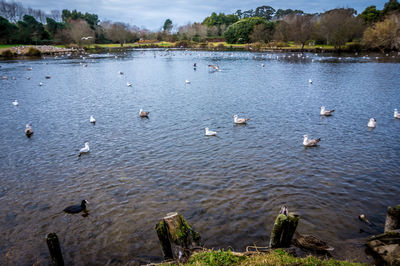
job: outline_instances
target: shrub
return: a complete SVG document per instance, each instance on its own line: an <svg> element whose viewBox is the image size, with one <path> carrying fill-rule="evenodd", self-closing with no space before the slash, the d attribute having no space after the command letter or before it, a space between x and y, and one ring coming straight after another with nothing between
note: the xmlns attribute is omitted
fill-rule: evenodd
<svg viewBox="0 0 400 266"><path fill-rule="evenodd" d="M6 57L10 57L14 56L14 55L10 49L6 49L8 50L4 50L1 54L1 56Z"/></svg>
<svg viewBox="0 0 400 266"><path fill-rule="evenodd" d="M28 56L41 56L41 51L36 48L32 47L31 46L26 54Z"/></svg>

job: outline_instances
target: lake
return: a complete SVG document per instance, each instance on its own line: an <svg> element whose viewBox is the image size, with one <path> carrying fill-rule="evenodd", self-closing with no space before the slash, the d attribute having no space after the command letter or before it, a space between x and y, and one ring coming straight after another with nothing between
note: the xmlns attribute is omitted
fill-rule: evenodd
<svg viewBox="0 0 400 266"><path fill-rule="evenodd" d="M7 262L17 264L50 263L44 235L53 231L58 234L66 263L84 265L128 262L134 260L141 262L163 260L154 225L168 212L179 211L201 235L206 248L244 250L248 245L267 246L274 220L282 204L302 216L297 230L304 234L313 234L335 247L334 258L373 262L365 252L364 238L383 231L387 207L400 203L400 140L400 120L393 117L394 108L400 109L400 55L348 56L278 53L135 50L131 51L88 55L84 57L51 57L35 60L0 61L0 74L8 76L8 80L0 80L0 232L0 264ZM61 211L67 206L80 203L84 199L88 200L89 216L67 215ZM303 134L322 139L317 147L303 148ZM234 125L233 114L251 118L247 125ZM331 117L320 117L320 105L336 110ZM29 140L24 134L25 124L30 122L35 132ZM375 226L364 225L357 217L363 212ZM90 144L90 153L77 156L86 141ZM366 127L371 116L377 119L377 127L371 130ZM217 132L217 137L204 136L204 127ZM150 112L149 119L139 117L139 108ZM219 64L220 71L210 72L208 64ZM91 114L97 121L95 126L88 121ZM20 104L16 107L11 104L16 98Z"/></svg>

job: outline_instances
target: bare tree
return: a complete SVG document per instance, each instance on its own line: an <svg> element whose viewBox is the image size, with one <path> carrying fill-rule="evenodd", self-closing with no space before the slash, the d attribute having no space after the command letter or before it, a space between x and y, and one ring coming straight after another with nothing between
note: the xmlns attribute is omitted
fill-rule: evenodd
<svg viewBox="0 0 400 266"><path fill-rule="evenodd" d="M284 21L287 23L289 31L289 38L292 40L301 44L301 50L302 52L307 41L309 41L312 37L314 29L314 16L309 14L293 14L285 16Z"/></svg>
<svg viewBox="0 0 400 266"><path fill-rule="evenodd" d="M61 12L58 10L51 10L51 18L58 22L62 21L61 20Z"/></svg>
<svg viewBox="0 0 400 266"><path fill-rule="evenodd" d="M70 26L69 33L72 40L80 46L83 42L86 43L93 43L94 41L94 32L90 27L86 21L82 19L77 19L79 20L71 20L67 22L71 25Z"/></svg>
<svg viewBox="0 0 400 266"><path fill-rule="evenodd" d="M273 34L273 26L262 23L262 24L255 25L252 33L250 36L251 41L255 42L260 41L266 43L270 42L272 38Z"/></svg>

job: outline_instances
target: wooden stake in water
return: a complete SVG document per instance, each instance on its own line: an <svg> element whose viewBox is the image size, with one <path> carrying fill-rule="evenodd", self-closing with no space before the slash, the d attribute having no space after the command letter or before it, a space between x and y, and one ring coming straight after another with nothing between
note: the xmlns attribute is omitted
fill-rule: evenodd
<svg viewBox="0 0 400 266"><path fill-rule="evenodd" d="M384 232L391 231L395 230L400 229L400 205L398 205L394 207L388 207L388 208L385 225Z"/></svg>
<svg viewBox="0 0 400 266"><path fill-rule="evenodd" d="M46 240L47 244L50 254L52 262L52 265L57 266L64 266L64 262L59 241L57 236L56 233L49 233L48 235L47 233Z"/></svg>
<svg viewBox="0 0 400 266"><path fill-rule="evenodd" d="M291 243L291 239L292 239L297 227L300 216L288 212L288 208L282 205L280 213L277 217L274 224L271 234L270 243L270 248L274 248L289 247Z"/></svg>
<svg viewBox="0 0 400 266"><path fill-rule="evenodd" d="M201 238L199 234L195 232L185 219L179 213L173 212L174 213L169 213L158 223L157 223L155 228L157 233L164 257L166 259L172 259L180 261L183 261L189 257L191 253L193 248L200 246L200 242Z"/></svg>

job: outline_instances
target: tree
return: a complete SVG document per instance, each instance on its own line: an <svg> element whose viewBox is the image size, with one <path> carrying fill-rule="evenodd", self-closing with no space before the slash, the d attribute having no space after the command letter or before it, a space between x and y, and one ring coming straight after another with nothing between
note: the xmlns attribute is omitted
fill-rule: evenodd
<svg viewBox="0 0 400 266"><path fill-rule="evenodd" d="M253 17L255 18L245 18L229 26L225 32L224 35L225 38L228 43L248 43L249 41L249 37L252 32L255 25L261 24L265 24L267 23L266 19L257 17Z"/></svg>
<svg viewBox="0 0 400 266"><path fill-rule="evenodd" d="M167 32L171 32L171 31L173 27L173 25L172 20L168 19L166 19L163 26L163 31Z"/></svg>
<svg viewBox="0 0 400 266"><path fill-rule="evenodd" d="M387 3L386 2L382 11L383 15L389 14L388 13L393 11L400 10L400 3L396 0L389 0Z"/></svg>
<svg viewBox="0 0 400 266"><path fill-rule="evenodd" d="M400 15L394 14L383 20L385 21L378 22L373 26L367 28L364 33L363 39L363 43L369 48L379 49L383 52L386 50L400 49Z"/></svg>
<svg viewBox="0 0 400 266"><path fill-rule="evenodd" d="M376 9L376 6L368 6L360 15L364 22L369 24L374 23L378 21L381 15L381 11Z"/></svg>
<svg viewBox="0 0 400 266"><path fill-rule="evenodd" d="M288 24L289 32L289 38L292 40L301 44L301 51L303 51L304 46L312 37L314 29L314 16L309 14L303 15L293 14L285 17L284 21Z"/></svg>
<svg viewBox="0 0 400 266"><path fill-rule="evenodd" d="M113 23L106 21L101 24L102 28L104 28L106 37L115 43L119 43L122 47L124 43L129 42L134 42L138 40L139 39L136 33L133 32L129 27L129 25L121 22L117 22Z"/></svg>
<svg viewBox="0 0 400 266"><path fill-rule="evenodd" d="M227 27L234 23L238 21L238 17L234 14L226 15L224 13L220 13L217 15L214 11L210 16L205 18L202 23L208 27L213 27L213 26L217 27L217 34L214 34L220 36L221 36L226 28Z"/></svg>
<svg viewBox="0 0 400 266"><path fill-rule="evenodd" d="M356 11L351 8L347 9L343 8L336 9L330 10L322 14L322 16L319 27L321 33L326 39L328 44L333 44L336 49L340 49L340 47L346 44L346 42L351 40L357 37L360 32L362 32L362 26L359 19L355 18Z"/></svg>
<svg viewBox="0 0 400 266"><path fill-rule="evenodd" d="M257 42L258 41L266 43L270 42L273 36L274 32L274 25L276 25L272 22L270 22L263 24L265 23L255 25L252 32L250 36L250 40L253 42Z"/></svg>
<svg viewBox="0 0 400 266"><path fill-rule="evenodd" d="M65 28L65 24L64 23L56 22L54 19L46 17L46 29L50 34L53 38L58 30Z"/></svg>
<svg viewBox="0 0 400 266"><path fill-rule="evenodd" d="M69 27L69 34L73 41L79 45L81 45L83 40L81 39L84 37L91 37L84 41L87 43L93 43L94 41L94 32L90 27L86 21L82 19L77 19L75 20L70 20L68 21Z"/></svg>
<svg viewBox="0 0 400 266"><path fill-rule="evenodd" d="M179 27L178 32L178 36L179 36L181 40L190 40L198 42L200 41L204 41L206 36L207 36L207 26L204 25L199 23L194 23L192 24L188 23L187 25Z"/></svg>
<svg viewBox="0 0 400 266"><path fill-rule="evenodd" d="M277 21L275 26L274 37L275 40L287 42L289 38L289 26L285 21L281 20L279 21Z"/></svg>
<svg viewBox="0 0 400 266"><path fill-rule="evenodd" d="M277 19L279 19L285 17L287 15L291 15L295 14L296 15L301 15L305 13L301 10L299 10L295 9L297 10L288 9L284 10L282 9L278 9L275 14L274 18Z"/></svg>
<svg viewBox="0 0 400 266"><path fill-rule="evenodd" d="M270 20L271 20L275 12L275 9L269 6L259 6L261 7L257 7L254 14L255 17L260 17L264 18L269 21Z"/></svg>

